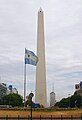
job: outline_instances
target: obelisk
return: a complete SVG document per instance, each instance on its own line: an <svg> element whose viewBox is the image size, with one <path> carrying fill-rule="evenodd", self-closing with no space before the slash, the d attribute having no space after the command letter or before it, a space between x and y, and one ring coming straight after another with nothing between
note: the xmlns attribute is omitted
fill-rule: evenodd
<svg viewBox="0 0 82 120"><path fill-rule="evenodd" d="M37 36L37 51L38 61L36 69L36 87L35 98L35 102L38 103L39 103L45 107L47 107L47 101L46 86L46 73L45 58L45 48L44 33L44 17L42 9L40 8L38 12L38 21Z"/></svg>

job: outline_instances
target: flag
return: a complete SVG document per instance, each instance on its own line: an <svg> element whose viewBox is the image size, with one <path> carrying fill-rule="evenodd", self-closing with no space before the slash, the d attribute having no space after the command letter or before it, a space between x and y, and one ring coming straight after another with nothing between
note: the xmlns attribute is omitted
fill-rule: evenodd
<svg viewBox="0 0 82 120"><path fill-rule="evenodd" d="M34 65L36 66L38 59L36 55L35 56L34 52L30 51L25 48L25 64L29 64Z"/></svg>

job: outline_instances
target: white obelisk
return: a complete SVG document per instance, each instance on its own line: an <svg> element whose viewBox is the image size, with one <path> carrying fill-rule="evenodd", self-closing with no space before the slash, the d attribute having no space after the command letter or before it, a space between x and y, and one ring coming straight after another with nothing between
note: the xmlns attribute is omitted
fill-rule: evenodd
<svg viewBox="0 0 82 120"><path fill-rule="evenodd" d="M44 18L42 9L40 8L38 12L38 23L37 38L37 51L38 61L36 69L36 87L35 98L35 102L38 103L39 103L45 107L47 107L47 101L46 86L46 74L45 59L45 48L44 33Z"/></svg>

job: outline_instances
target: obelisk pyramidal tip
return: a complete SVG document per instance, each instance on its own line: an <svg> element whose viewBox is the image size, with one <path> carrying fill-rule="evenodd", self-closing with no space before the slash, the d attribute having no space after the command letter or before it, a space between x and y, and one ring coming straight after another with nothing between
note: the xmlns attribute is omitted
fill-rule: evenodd
<svg viewBox="0 0 82 120"><path fill-rule="evenodd" d="M37 51L38 61L36 69L36 86L35 101L37 103L39 103L45 107L47 107L47 102L46 87L46 72L45 57L45 48L44 33L44 15L42 14L44 14L42 9L40 8L38 12L38 22L37 37Z"/></svg>
<svg viewBox="0 0 82 120"><path fill-rule="evenodd" d="M43 12L41 7L40 6L39 12Z"/></svg>

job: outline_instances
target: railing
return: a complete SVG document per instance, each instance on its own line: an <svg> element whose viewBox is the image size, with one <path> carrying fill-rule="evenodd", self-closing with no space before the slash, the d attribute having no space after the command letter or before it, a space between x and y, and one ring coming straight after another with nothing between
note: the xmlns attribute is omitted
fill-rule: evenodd
<svg viewBox="0 0 82 120"><path fill-rule="evenodd" d="M71 116L73 115L69 116L63 116L63 115L56 117L58 116L52 116L54 115L48 116L41 116L41 115L38 117L33 117L32 120L82 120L82 115L80 116ZM9 117L8 115L4 117L0 117L0 120L31 120L30 116L25 117L21 117L19 114L17 117Z"/></svg>

